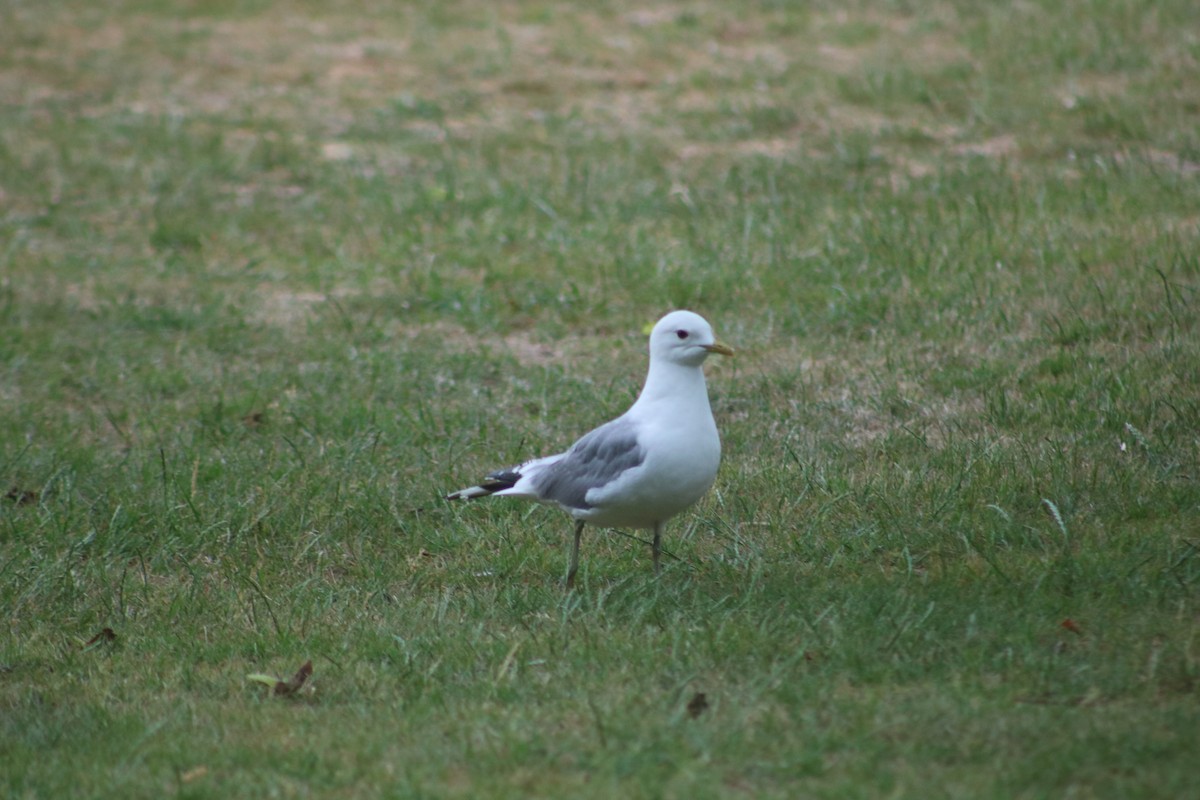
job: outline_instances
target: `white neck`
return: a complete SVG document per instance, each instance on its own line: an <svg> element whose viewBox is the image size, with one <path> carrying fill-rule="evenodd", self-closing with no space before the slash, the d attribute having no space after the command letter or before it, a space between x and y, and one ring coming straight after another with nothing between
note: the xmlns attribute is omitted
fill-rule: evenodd
<svg viewBox="0 0 1200 800"><path fill-rule="evenodd" d="M668 408L677 407L679 411L684 411L680 404L689 403L699 405L711 414L703 370L699 365L694 366L684 365L665 360L653 361L652 359L643 389L629 412L634 413L643 408L665 404Z"/></svg>

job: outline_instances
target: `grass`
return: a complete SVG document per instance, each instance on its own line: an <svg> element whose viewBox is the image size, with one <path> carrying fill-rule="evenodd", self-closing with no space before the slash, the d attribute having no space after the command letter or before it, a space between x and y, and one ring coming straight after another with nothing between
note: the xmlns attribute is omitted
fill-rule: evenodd
<svg viewBox="0 0 1200 800"><path fill-rule="evenodd" d="M0 13L0 581L0 779L9 797L76 796L1180 797L1196 786L1200 608L1200 336L1200 138L1195 13L1189 2L960 3L664 4L189 2L137 0L105 5L10 2ZM628 404L644 377L644 325L673 306L701 310L740 355L708 368L726 458L714 492L667 528L668 570L654 578L645 546L613 534L588 535L577 593L560 589L570 523L556 511L494 501L451 507L438 498L496 466L559 447ZM245 678L261 671L288 677L311 658L315 674L294 697L274 697Z"/></svg>

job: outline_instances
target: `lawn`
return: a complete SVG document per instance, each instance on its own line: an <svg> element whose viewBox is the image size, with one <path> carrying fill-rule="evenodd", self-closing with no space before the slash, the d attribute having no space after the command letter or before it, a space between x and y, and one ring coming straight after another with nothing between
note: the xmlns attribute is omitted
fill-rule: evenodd
<svg viewBox="0 0 1200 800"><path fill-rule="evenodd" d="M0 788L9 797L647 797L1179 798L1200 786L1200 17L1193 0L667 3L426 2L221 0L8 1L0 9ZM738 354L706 368L725 456L714 490L665 529L665 570L656 577L644 541L589 528L576 591L561 585L572 523L558 510L497 499L450 505L441 498L497 467L558 450L629 405L644 379L647 324L679 306L703 313ZM280 695L250 675L290 677L308 660L312 676Z"/></svg>

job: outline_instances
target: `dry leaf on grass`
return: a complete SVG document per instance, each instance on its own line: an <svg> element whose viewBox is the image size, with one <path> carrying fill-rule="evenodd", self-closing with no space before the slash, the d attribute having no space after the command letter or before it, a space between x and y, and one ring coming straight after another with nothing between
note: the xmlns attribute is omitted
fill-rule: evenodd
<svg viewBox="0 0 1200 800"><path fill-rule="evenodd" d="M90 650L103 644L115 641L117 637L114 631L109 627L105 627L82 645L83 650Z"/></svg>
<svg viewBox="0 0 1200 800"><path fill-rule="evenodd" d="M16 505L29 505L37 502L39 498L38 492L14 486L4 495L5 499L11 501Z"/></svg>
<svg viewBox="0 0 1200 800"><path fill-rule="evenodd" d="M274 695L290 696L295 694L301 689L313 672L313 666L310 659L304 663L290 680L284 681L273 676L261 673L257 673L247 676L248 680L270 686Z"/></svg>
<svg viewBox="0 0 1200 800"><path fill-rule="evenodd" d="M1083 636L1083 632L1080 626L1072 618L1066 618L1060 623L1060 627L1077 635Z"/></svg>
<svg viewBox="0 0 1200 800"><path fill-rule="evenodd" d="M180 774L179 778L181 783L190 783L205 777L209 771L208 767L203 765L199 765Z"/></svg>

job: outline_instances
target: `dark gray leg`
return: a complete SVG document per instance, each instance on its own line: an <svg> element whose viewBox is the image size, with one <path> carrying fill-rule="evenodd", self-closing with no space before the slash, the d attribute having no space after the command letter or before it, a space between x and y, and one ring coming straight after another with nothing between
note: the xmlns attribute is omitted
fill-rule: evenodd
<svg viewBox="0 0 1200 800"><path fill-rule="evenodd" d="M574 580L578 568L580 544L582 532L584 527L584 521L578 519L575 524L573 545L571 551L568 571L566 579L566 588L569 590L574 588Z"/></svg>
<svg viewBox="0 0 1200 800"><path fill-rule="evenodd" d="M660 574L661 570L660 558L661 552L661 536L662 522L655 522L653 530L652 551L655 574Z"/></svg>

